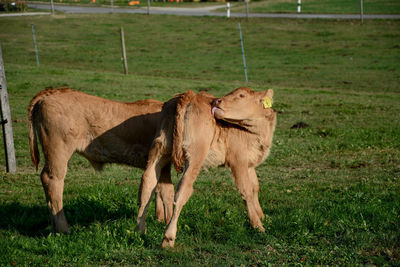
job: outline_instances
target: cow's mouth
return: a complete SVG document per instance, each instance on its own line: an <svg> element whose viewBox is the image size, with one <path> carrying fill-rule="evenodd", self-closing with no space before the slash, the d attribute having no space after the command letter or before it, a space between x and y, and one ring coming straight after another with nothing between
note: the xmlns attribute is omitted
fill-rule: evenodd
<svg viewBox="0 0 400 267"><path fill-rule="evenodd" d="M237 119L225 117L225 113L224 110L218 107L214 106L212 109L212 115L217 119L225 121L232 124L241 125L243 121L242 119Z"/></svg>
<svg viewBox="0 0 400 267"><path fill-rule="evenodd" d="M218 107L214 106L212 109L212 115L217 119L225 121L229 123L236 124L240 124L242 120L238 119L229 118L225 117L225 113L224 110Z"/></svg>
<svg viewBox="0 0 400 267"><path fill-rule="evenodd" d="M219 119L223 119L224 115L224 111L220 108L215 106L212 109L212 114L215 118Z"/></svg>

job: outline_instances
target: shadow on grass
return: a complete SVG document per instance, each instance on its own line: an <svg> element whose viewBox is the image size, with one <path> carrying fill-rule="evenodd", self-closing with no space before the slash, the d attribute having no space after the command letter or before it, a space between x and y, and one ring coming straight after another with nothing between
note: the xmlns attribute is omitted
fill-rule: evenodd
<svg viewBox="0 0 400 267"><path fill-rule="evenodd" d="M0 229L8 230L17 230L20 234L30 236L40 236L46 234L49 230L45 228L50 224L50 220L48 210L45 206L30 206L22 204L17 202L10 203L0 204L0 217L2 218L0 221Z"/></svg>
<svg viewBox="0 0 400 267"><path fill-rule="evenodd" d="M48 235L52 230L48 208L44 205L28 205L17 202L0 204L0 229L9 230L14 230L25 236L34 237ZM72 203L64 206L64 210L70 227L76 225L87 226L94 222L104 222L121 218L135 218L136 214L136 207L134 208L123 205L118 205L116 209L111 209L109 205L106 205L100 201L91 201L83 198L79 198Z"/></svg>

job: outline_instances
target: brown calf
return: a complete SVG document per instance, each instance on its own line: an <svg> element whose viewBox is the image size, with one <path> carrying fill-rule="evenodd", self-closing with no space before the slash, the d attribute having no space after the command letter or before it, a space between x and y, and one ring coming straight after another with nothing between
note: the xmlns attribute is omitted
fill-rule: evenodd
<svg viewBox="0 0 400 267"><path fill-rule="evenodd" d="M67 164L73 153L77 152L89 160L95 169L101 169L105 163L120 163L144 169L146 167L149 150L161 119L160 113L163 103L156 100L142 100L131 103L125 103L113 101L64 88L59 90L45 90L38 93L31 101L28 110L29 141L32 160L37 170L40 158L37 141L37 136L42 146L45 161L41 175L41 179L50 213L53 227L56 232L69 232L68 226L63 209L63 198L64 180L67 170ZM160 197L156 200L157 212L157 217L161 220L169 221L172 213L172 204L174 192L170 177L170 163L166 161L160 174L160 183L165 183L164 190L160 195L165 204L163 209ZM164 214L164 209L169 212Z"/></svg>
<svg viewBox="0 0 400 267"><path fill-rule="evenodd" d="M146 229L145 220L147 207L160 175L160 171L167 163L172 158L178 171L185 162L184 174L178 185L175 196L175 206L171 220L167 227L162 244L163 247L173 247L176 236L178 218L183 206L190 197L193 191L193 184L202 167L219 166L225 166L230 168L236 185L245 202L248 215L251 225L261 231L265 231L260 220L265 217L258 201L259 184L255 168L266 159L269 153L276 124L276 112L271 108L273 93L272 89L261 92L255 92L248 88L244 87L237 89L220 99L216 99L211 95L203 93L196 94L190 91L171 100L164 105L162 112L163 117L161 127L156 136L149 154L148 164L142 178L139 210L136 230L144 233Z"/></svg>

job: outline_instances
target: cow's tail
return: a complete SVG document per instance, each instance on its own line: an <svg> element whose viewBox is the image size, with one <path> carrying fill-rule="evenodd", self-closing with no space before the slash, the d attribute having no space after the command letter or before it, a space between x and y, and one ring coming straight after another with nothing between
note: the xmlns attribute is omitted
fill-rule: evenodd
<svg viewBox="0 0 400 267"><path fill-rule="evenodd" d="M35 123L35 119L34 119L36 111L38 107L38 101L39 99L36 95L31 101L29 106L28 107L28 133L29 139L30 153L32 161L37 170L38 170L38 166L40 159L39 151L38 149L36 128Z"/></svg>
<svg viewBox="0 0 400 267"><path fill-rule="evenodd" d="M184 155L183 145L184 131L184 125L185 115L187 107L192 100L196 95L193 91L189 90L181 96L177 104L176 111L174 129L173 135L172 154L172 159L175 166L177 172L182 172L182 166L185 160Z"/></svg>

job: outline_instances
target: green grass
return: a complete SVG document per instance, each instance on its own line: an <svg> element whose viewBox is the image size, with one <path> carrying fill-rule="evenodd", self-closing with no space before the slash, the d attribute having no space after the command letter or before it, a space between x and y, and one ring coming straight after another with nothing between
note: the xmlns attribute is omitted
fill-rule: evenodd
<svg viewBox="0 0 400 267"><path fill-rule="evenodd" d="M218 2L172 2L164 1L166 2L160 1L151 1L151 7L171 7L178 8L182 7L187 8L194 8L219 5L224 5L224 3ZM93 3L92 0L54 0L55 5L56 4L78 5L83 6L91 6L95 7L104 6L111 6L111 0L97 0ZM113 0L114 7L126 8L130 8L147 7L147 0L139 0L139 4L129 5L132 0ZM43 0L39 1L35 0L27 0L27 2L40 3L44 2L50 3L50 0Z"/></svg>
<svg viewBox="0 0 400 267"><path fill-rule="evenodd" d="M303 13L325 13L356 14L360 13L360 0L302 0L301 11ZM251 0L249 6L249 12L254 13L297 13L297 0ZM363 10L365 14L400 14L400 1L394 0L363 0ZM189 1L181 3L172 2L152 1L150 6L157 7L194 7L192 8L216 5L226 5L222 2L189 2ZM54 0L55 3L90 6L111 6L111 0L98 0L94 3L90 0ZM130 0L113 0L114 6L135 8L136 7L143 7L147 6L147 0L141 0L139 5L129 6ZM246 12L246 7L243 1L232 1L232 12ZM50 0L43 0L39 2L50 2ZM34 0L26 0L29 2L38 2ZM220 13L224 11L224 9L219 9Z"/></svg>
<svg viewBox="0 0 400 267"><path fill-rule="evenodd" d="M176 93L189 89L202 90L221 96L244 84L237 20L165 16L109 15L64 15L25 18L0 18L0 35L12 114L18 171L15 175L5 173L4 152L0 150L0 239L0 265L178 265L251 265L284 264L325 265L398 264L400 260L400 123L398 116L400 110L399 21L366 21L362 26L356 21L303 20L277 20L261 19L242 21L250 86L257 91L271 87L275 89L275 108L278 112L278 124L270 157L257 169L261 186L260 201L267 218L263 221L267 233L259 233L251 229L243 202L233 184L228 169L212 169L201 173L196 181L194 195L183 209L178 226L176 248L164 251L159 248L165 226L155 220L153 203L150 208L147 233L144 237L134 233L139 182L142 170L110 164L102 173L96 173L82 157L74 156L70 162L65 185L64 199L66 214L73 232L69 235L52 234L40 178L30 162L27 136L26 107L35 93L48 86L66 86L92 94L117 100L130 101L146 98L169 99ZM119 26L124 26L130 75L123 75L119 37ZM30 23L35 25L40 53L40 68L36 67ZM309 128L291 129L298 121L310 124Z"/></svg>
<svg viewBox="0 0 400 267"><path fill-rule="evenodd" d="M301 13L341 13L360 14L360 1L351 0L303 0L301 3ZM256 13L297 13L297 0L262 0L260 1L251 1L249 5L249 12ZM366 14L400 14L400 2L396 0L363 0L363 12ZM245 4L239 4L231 10L234 12L245 12Z"/></svg>

